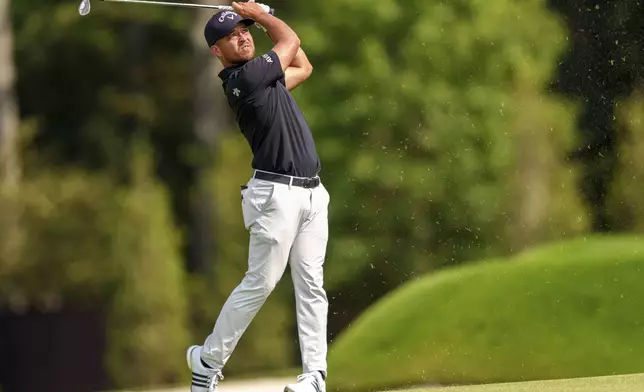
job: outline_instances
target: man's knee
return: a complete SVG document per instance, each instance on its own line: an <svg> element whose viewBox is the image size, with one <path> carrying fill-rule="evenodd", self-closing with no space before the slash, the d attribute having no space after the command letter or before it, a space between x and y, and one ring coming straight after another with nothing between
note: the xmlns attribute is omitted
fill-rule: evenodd
<svg viewBox="0 0 644 392"><path fill-rule="evenodd" d="M267 277L263 277L263 279L261 279L261 283L259 283L260 289L266 298L267 297L273 292L273 291L276 287L278 282L279 282L280 278L279 276L271 276Z"/></svg>
<svg viewBox="0 0 644 392"><path fill-rule="evenodd" d="M298 283L302 284L308 288L315 289L319 289L323 287L324 283L324 271L321 265L307 263L303 266L301 265L295 268L294 269L294 280L299 281Z"/></svg>
<svg viewBox="0 0 644 392"><path fill-rule="evenodd" d="M276 287L282 275L276 272L256 271L248 271L243 279L242 284L245 290L253 293L257 296L268 297Z"/></svg>

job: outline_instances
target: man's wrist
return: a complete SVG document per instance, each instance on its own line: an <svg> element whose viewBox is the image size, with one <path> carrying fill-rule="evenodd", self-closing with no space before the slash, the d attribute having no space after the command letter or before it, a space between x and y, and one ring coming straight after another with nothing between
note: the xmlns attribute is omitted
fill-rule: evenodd
<svg viewBox="0 0 644 392"><path fill-rule="evenodd" d="M265 24L266 19L270 19L271 15L267 12L266 11L262 11L255 19L254 17L255 22L265 27L264 22Z"/></svg>

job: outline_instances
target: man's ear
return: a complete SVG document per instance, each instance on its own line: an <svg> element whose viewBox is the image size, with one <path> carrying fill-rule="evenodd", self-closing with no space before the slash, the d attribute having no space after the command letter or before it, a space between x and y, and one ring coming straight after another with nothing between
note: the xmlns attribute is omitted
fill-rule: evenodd
<svg viewBox="0 0 644 392"><path fill-rule="evenodd" d="M210 47L210 50L215 56L220 57L222 55L220 50L215 43L214 45Z"/></svg>

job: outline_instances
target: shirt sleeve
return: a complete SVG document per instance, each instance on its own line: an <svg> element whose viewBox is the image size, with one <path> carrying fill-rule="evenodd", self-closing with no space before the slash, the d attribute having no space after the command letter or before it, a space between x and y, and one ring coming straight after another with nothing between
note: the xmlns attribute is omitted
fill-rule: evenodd
<svg viewBox="0 0 644 392"><path fill-rule="evenodd" d="M244 65L239 75L239 82L249 94L258 88L265 88L281 81L284 85L284 73L281 67L279 56L272 50L264 54L255 58Z"/></svg>

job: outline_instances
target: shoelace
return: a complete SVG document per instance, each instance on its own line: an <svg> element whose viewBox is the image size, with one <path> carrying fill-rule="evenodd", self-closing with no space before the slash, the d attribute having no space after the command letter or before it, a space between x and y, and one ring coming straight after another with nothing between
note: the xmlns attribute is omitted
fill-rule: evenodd
<svg viewBox="0 0 644 392"><path fill-rule="evenodd" d="M220 371L219 373L214 374L210 381L208 390L210 391L208 392L215 392L216 390L217 385L219 381L224 379L224 378Z"/></svg>

